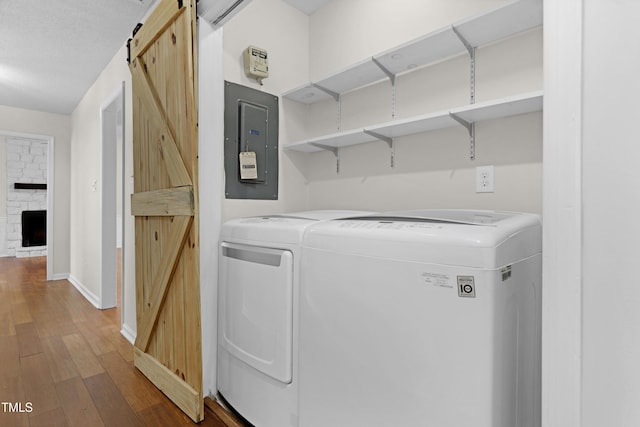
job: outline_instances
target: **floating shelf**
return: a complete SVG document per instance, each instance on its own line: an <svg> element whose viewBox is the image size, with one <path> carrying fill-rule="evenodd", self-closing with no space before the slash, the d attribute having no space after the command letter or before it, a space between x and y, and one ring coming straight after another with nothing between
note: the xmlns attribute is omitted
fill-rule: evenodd
<svg viewBox="0 0 640 427"><path fill-rule="evenodd" d="M439 29L419 38L363 61L321 80L294 89L283 94L283 97L302 103L309 104L337 97L338 95L409 71L457 55L465 53L467 49L461 40L459 34L470 45L474 47L484 45L527 30L542 25L542 0L518 0L478 16L461 21L450 26Z"/></svg>
<svg viewBox="0 0 640 427"><path fill-rule="evenodd" d="M379 141L382 137L391 139L460 125L452 116L452 114L468 122L473 123L480 121L503 118L542 110L543 104L543 91L538 91L459 107L448 110L392 121L385 123L323 136L290 144L283 148L303 152L315 152L329 149Z"/></svg>

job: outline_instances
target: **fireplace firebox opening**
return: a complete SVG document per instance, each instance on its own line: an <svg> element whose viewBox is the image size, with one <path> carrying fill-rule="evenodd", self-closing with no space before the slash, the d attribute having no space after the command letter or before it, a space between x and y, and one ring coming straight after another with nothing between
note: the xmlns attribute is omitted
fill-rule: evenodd
<svg viewBox="0 0 640 427"><path fill-rule="evenodd" d="M22 211L22 247L41 246L46 246L46 210L37 210L35 211Z"/></svg>

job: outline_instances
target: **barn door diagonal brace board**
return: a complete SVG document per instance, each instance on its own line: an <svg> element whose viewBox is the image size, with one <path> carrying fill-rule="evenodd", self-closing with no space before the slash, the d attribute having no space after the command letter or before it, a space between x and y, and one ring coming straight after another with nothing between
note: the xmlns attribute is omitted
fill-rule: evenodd
<svg viewBox="0 0 640 427"><path fill-rule="evenodd" d="M165 161L172 186L177 187L191 185L192 181L182 159L177 147L175 139L175 133L171 128L166 113L153 89L153 85L145 71L146 65L141 58L135 58L131 65L132 78L136 80L137 85L141 90L141 99L147 109L151 112L150 117L154 118L157 126L161 131L160 144L162 151L162 155Z"/></svg>
<svg viewBox="0 0 640 427"><path fill-rule="evenodd" d="M192 222L192 218L187 216L174 217L174 223L171 230L167 246L168 250L163 255L159 264L160 268L156 273L153 279L152 284L153 293L148 304L148 310L144 313L138 329L135 344L136 347L146 352L148 349L152 333L157 323L158 314L161 308L168 291L170 282L174 272L181 253L182 248L186 240Z"/></svg>

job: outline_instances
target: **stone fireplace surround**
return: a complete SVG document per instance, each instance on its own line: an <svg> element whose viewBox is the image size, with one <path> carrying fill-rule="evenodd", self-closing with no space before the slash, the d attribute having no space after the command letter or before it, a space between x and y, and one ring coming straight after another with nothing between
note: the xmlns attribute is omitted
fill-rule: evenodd
<svg viewBox="0 0 640 427"><path fill-rule="evenodd" d="M42 189L16 189L14 184L46 184L48 163L47 154L48 146L46 142L19 138L7 138L6 150L7 172L7 255L21 257L42 256L47 254L47 246L40 246L22 247L22 211L28 211L47 210L47 191Z"/></svg>

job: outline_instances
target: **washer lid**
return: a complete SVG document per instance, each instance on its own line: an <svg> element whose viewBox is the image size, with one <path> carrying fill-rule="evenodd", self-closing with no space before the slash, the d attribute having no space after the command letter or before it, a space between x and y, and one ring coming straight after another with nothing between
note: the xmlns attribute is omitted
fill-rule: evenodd
<svg viewBox="0 0 640 427"><path fill-rule="evenodd" d="M492 226L496 225L502 221L510 219L519 214L510 212L471 210L439 210L434 209L430 210L414 210L387 212L380 215L376 214L361 218L365 220L369 218L388 219L396 221L410 221L433 222L455 223L460 224L475 225Z"/></svg>
<svg viewBox="0 0 640 427"><path fill-rule="evenodd" d="M541 224L539 215L518 213L470 210L418 210L395 212L317 223L307 229L303 243L303 248L314 248L342 253L399 260L492 269L499 268L541 252Z"/></svg>

